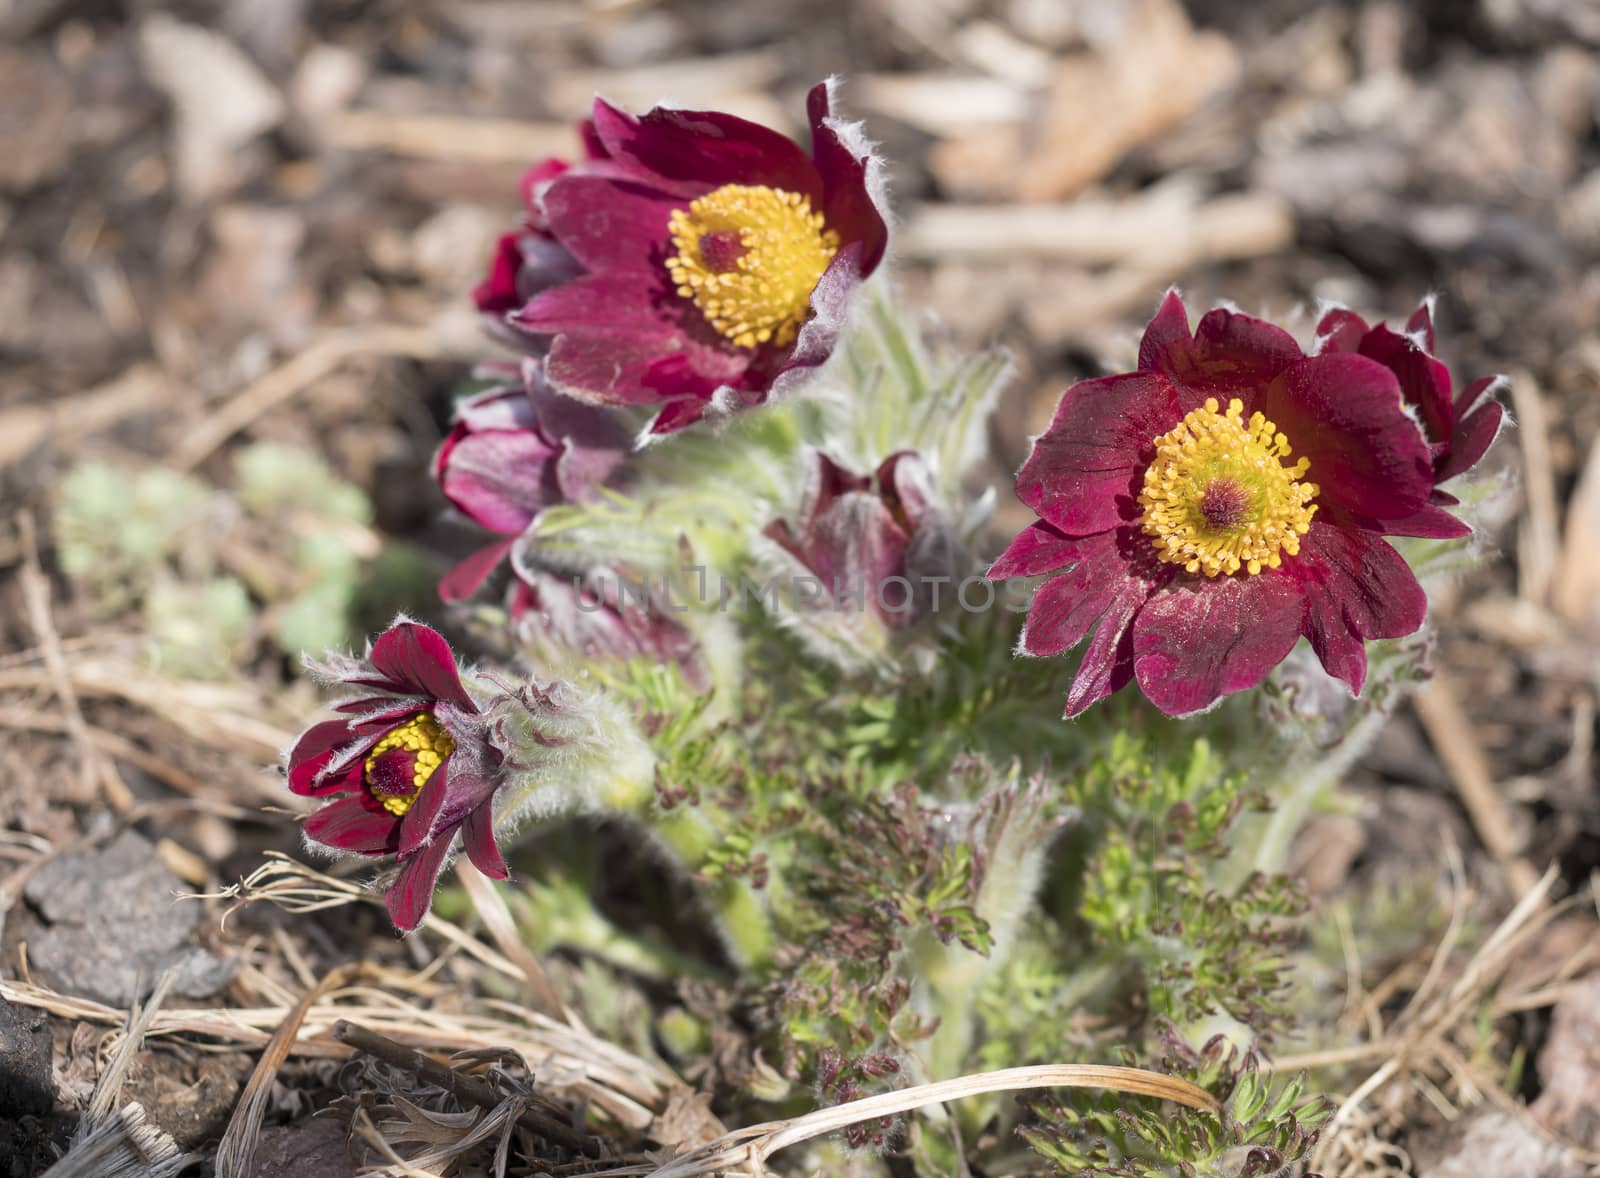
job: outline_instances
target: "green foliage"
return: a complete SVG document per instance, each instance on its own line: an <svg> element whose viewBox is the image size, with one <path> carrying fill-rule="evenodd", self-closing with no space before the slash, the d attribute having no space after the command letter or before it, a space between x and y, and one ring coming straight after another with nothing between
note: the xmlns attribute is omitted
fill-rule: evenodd
<svg viewBox="0 0 1600 1178"><path fill-rule="evenodd" d="M1289 967L1285 952L1304 904L1289 882L1251 873L1237 888L1216 884L1207 869L1227 858L1226 836L1243 809L1265 807L1266 799L1250 793L1239 775L1224 775L1207 741L1195 741L1186 760L1165 765L1141 753L1132 739L1117 737L1105 759L1067 789L1067 798L1083 809L1083 834L1094 840L1086 855L1077 912L1092 940L1143 977L1148 1008L1158 1015L1191 1025L1218 1013L1242 1020L1265 1037L1288 1015L1285 999Z"/></svg>
<svg viewBox="0 0 1600 1178"><path fill-rule="evenodd" d="M96 461L77 465L63 477L54 520L57 553L64 572L88 585L102 613L112 614L134 602L168 563L192 543L213 506L210 489L198 480L159 467L128 473Z"/></svg>
<svg viewBox="0 0 1600 1178"><path fill-rule="evenodd" d="M354 631L352 620L366 557L375 545L365 526L372 506L361 489L340 480L316 454L275 443L258 443L240 451L235 462L236 489L231 492L162 468L121 470L99 463L83 463L65 475L53 520L58 559L97 613L105 617L140 607L152 661L170 674L201 678L225 676L249 658L260 634L287 655L349 645Z"/></svg>
<svg viewBox="0 0 1600 1178"><path fill-rule="evenodd" d="M1032 1149L1064 1174L1084 1178L1270 1178L1308 1154L1333 1107L1323 1096L1306 1096L1304 1075L1277 1084L1259 1071L1259 1061L1252 1052L1241 1053L1219 1035L1195 1053L1169 1027L1162 1041L1163 1055L1145 1065L1197 1084L1222 1100L1224 1116L1147 1099L1105 1092L1077 1091L1066 1097L1035 1102L1033 1122L1019 1131Z"/></svg>

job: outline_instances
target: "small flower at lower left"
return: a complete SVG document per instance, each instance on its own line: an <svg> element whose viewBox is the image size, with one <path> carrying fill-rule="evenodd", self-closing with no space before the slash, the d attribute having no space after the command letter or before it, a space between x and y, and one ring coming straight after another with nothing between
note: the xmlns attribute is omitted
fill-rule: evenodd
<svg viewBox="0 0 1600 1178"><path fill-rule="evenodd" d="M373 642L365 658L338 656L308 665L325 680L359 692L335 706L345 718L318 722L302 734L287 756L288 785L298 795L333 798L304 822L306 840L334 851L394 860L399 870L384 899L396 928L410 932L426 917L439 876L460 837L467 858L483 875L502 880L509 874L494 834L493 801L505 777L505 756L495 741L491 720L468 691L451 648L440 634L424 625L401 618Z"/></svg>

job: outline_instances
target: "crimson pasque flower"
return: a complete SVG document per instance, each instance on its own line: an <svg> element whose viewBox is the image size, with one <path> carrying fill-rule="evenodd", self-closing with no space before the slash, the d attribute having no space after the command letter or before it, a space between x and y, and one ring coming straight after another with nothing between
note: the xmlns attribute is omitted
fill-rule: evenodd
<svg viewBox="0 0 1600 1178"><path fill-rule="evenodd" d="M1452 398L1452 380L1447 367L1434 356L1435 338L1431 301L1425 301L1409 318L1402 334L1381 323L1372 328L1357 314L1341 307L1329 311L1317 325L1319 353L1353 352L1375 360L1394 372L1406 402L1421 422L1431 449L1435 488L1428 502L1410 519L1388 522L1387 531L1401 535L1449 539L1471 533L1462 519L1442 509L1459 501L1437 485L1471 469L1488 450L1504 422L1504 406L1492 399L1484 399L1501 380L1497 377L1479 378Z"/></svg>
<svg viewBox="0 0 1600 1178"><path fill-rule="evenodd" d="M503 754L491 738L492 724L465 688L448 644L436 631L414 622L400 621L378 637L365 659L342 658L316 668L333 680L363 692L335 707L348 718L316 723L299 738L287 757L288 786L297 794L336 798L305 820L304 833L308 840L335 850L377 857L394 856L401 870L385 896L392 922L401 930L413 930L428 912L436 882L459 832L469 861L484 875L502 880L508 873L494 836L492 801L502 777Z"/></svg>
<svg viewBox="0 0 1600 1178"><path fill-rule="evenodd" d="M627 430L606 409L572 400L551 390L543 377L540 361L530 358L522 364L522 384L493 388L462 402L456 409L456 423L435 457L433 472L442 492L460 512L504 538L474 553L444 577L439 592L446 601L458 601L473 593L505 556L514 541L548 506L589 500L621 463L630 443Z"/></svg>
<svg viewBox="0 0 1600 1178"><path fill-rule="evenodd" d="M959 579L959 542L938 504L931 474L920 454L902 450L885 459L870 477L854 475L820 451L812 451L798 516L793 526L782 520L769 524L763 532L820 582L825 600L830 602L859 601L860 607L890 629L906 628L928 614L932 604L927 577L951 583Z"/></svg>
<svg viewBox="0 0 1600 1178"><path fill-rule="evenodd" d="M1326 670L1359 694L1366 672L1365 640L1412 634L1423 622L1427 601L1408 565L1381 536L1398 533L1429 504L1435 486L1434 452L1412 414L1395 370L1368 355L1335 349L1307 358L1289 334L1258 319L1220 309L1206 313L1192 333L1182 301L1170 292L1142 338L1138 371L1080 382L1068 389L1017 478L1017 493L1039 516L988 572L994 580L1056 572L1035 591L1018 651L1041 656L1061 654L1092 634L1065 704L1069 717L1133 681L1167 714L1188 714L1260 682L1305 635Z"/></svg>
<svg viewBox="0 0 1600 1178"><path fill-rule="evenodd" d="M777 132L726 114L658 108L636 118L597 99L591 125L592 159L537 183L538 239L555 242L577 264L580 276L550 284L548 265L531 278L523 244L506 253L479 304L503 309L527 290L531 295L505 322L548 344L547 372L554 386L571 395L604 404L662 406L652 426L660 434L697 421L721 390L728 408L760 403L801 370L817 366L830 356L855 287L876 269L886 251L887 225L873 193L875 162L851 129L831 117L828 86L814 87L807 100L813 140L811 155Z"/></svg>

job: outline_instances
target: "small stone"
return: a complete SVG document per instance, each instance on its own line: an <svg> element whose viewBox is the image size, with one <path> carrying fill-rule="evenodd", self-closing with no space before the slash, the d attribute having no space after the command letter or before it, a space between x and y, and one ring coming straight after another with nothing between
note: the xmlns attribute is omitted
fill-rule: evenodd
<svg viewBox="0 0 1600 1178"><path fill-rule="evenodd" d="M55 990L125 1007L147 995L161 974L173 966L179 969L173 992L188 997L206 997L219 991L232 974L233 962L194 945L190 940L201 919L201 906L176 899L186 887L161 861L152 844L135 832L127 830L102 848L60 857L46 864L29 880L24 894L31 911L22 913L33 973Z"/></svg>
<svg viewBox="0 0 1600 1178"><path fill-rule="evenodd" d="M11 1117L30 1115L42 1116L50 1112L54 1103L54 1087L52 1079L52 1045L47 1015L40 1009L8 1003L0 998L0 1115Z"/></svg>

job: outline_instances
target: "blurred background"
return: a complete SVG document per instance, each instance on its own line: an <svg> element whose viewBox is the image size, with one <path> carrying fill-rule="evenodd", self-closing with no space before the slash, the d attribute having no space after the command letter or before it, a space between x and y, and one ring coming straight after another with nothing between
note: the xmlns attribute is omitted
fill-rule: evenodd
<svg viewBox="0 0 1600 1178"><path fill-rule="evenodd" d="M469 365L492 356L469 301L496 238L519 214L517 179L531 162L575 150L574 126L597 92L636 110L660 101L727 110L800 135L804 90L826 74L890 160L899 283L961 346L1006 345L1020 366L994 431L996 485L1003 486L1067 382L1127 364L1163 289L1177 283L1195 311L1224 299L1310 334L1319 299L1398 322L1435 291L1441 351L1458 380L1506 372L1515 420L1488 460L1504 479L1480 521L1494 557L1435 603L1438 678L1394 721L1358 773L1355 809L1319 818L1301 857L1312 892L1330 893L1387 863L1435 862L1444 831L1488 891L1514 897L1548 863L1576 882L1600 865L1600 798L1594 759L1600 640L1600 8L1593 0L1125 0L745 0L731 5L612 0L0 0L0 651L0 725L27 737L0 740L0 823L19 862L176 796L203 803L145 832L165 868L194 887L234 878L268 840L225 815L276 798L275 751L317 703L290 671L287 651L355 638L401 605L430 609L433 579L474 537L449 521L425 469ZM82 985L65 948L56 981Z"/></svg>

